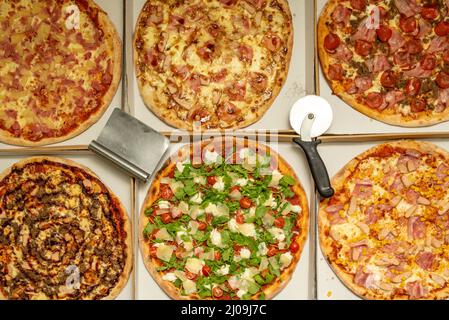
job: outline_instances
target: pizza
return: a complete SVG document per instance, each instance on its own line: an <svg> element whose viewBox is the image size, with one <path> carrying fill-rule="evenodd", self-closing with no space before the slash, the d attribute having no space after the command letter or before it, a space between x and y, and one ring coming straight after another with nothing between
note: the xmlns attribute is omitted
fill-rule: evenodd
<svg viewBox="0 0 449 320"><path fill-rule="evenodd" d="M115 29L105 12L91 0L0 0L0 24L2 31L0 35L0 142L24 146L43 145L62 141L78 135L97 121L108 107L116 91L121 78L121 42Z"/></svg>
<svg viewBox="0 0 449 320"><path fill-rule="evenodd" d="M88 169L70 160L50 157L35 157L20 161L4 171L0 176L0 299L38 300L47 299L83 300L88 299L111 299L116 297L127 283L132 266L133 257L130 225L126 211L119 200L108 187L103 184L97 176Z"/></svg>
<svg viewBox="0 0 449 320"><path fill-rule="evenodd" d="M430 143L413 141L399 141L379 145L358 156L347 164L331 181L336 193L331 199L323 200L319 208L319 238L322 251L335 272L348 288L361 297L371 299L445 299L449 297L449 232L449 153Z"/></svg>
<svg viewBox="0 0 449 320"><path fill-rule="evenodd" d="M152 112L162 120L173 127L190 130L197 127L207 129L242 128L254 123L264 115L279 93L287 77L293 45L293 22L287 0L216 0L206 1L148 0L144 6L137 21L134 37L134 60L138 85L143 100Z"/></svg>
<svg viewBox="0 0 449 320"><path fill-rule="evenodd" d="M372 118L392 125L408 127L419 127L432 125L449 120L449 1L417 0L385 0L381 1L349 0L343 1L329 0L323 11L318 22L318 48L322 69L333 92L353 108Z"/></svg>
<svg viewBox="0 0 449 320"><path fill-rule="evenodd" d="M233 138L216 139L185 145L168 160L153 181L141 210L140 227L140 244L142 256L147 269L159 286L173 299L269 299L275 296L289 281L301 254L308 232L308 204L305 192L291 167L270 148L249 140Z"/></svg>

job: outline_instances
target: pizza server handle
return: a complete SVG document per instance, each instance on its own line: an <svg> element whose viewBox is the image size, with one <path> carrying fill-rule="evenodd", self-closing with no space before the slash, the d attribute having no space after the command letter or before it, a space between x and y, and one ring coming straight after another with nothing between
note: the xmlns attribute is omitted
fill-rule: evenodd
<svg viewBox="0 0 449 320"><path fill-rule="evenodd" d="M317 146L322 142L320 140L312 141L304 141L298 138L294 138L293 141L301 147L305 153L317 189L320 195L324 198L329 198L333 196L334 192L333 188L331 186L328 173L324 163L317 150Z"/></svg>

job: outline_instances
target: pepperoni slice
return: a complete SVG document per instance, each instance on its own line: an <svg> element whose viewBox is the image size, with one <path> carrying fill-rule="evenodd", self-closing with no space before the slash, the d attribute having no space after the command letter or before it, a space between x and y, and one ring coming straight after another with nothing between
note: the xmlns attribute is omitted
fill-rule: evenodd
<svg viewBox="0 0 449 320"><path fill-rule="evenodd" d="M423 51L423 47L420 40L414 39L410 39L412 40L407 41L405 47L406 45L407 51L411 54L417 54Z"/></svg>
<svg viewBox="0 0 449 320"><path fill-rule="evenodd" d="M422 58L421 63L421 65L422 69L427 70L432 70L435 68L436 64L436 59L434 55L432 54L427 54Z"/></svg>
<svg viewBox="0 0 449 320"><path fill-rule="evenodd" d="M421 15L424 19L430 20L434 20L439 16L439 12L437 8L430 6L426 6L422 8Z"/></svg>
<svg viewBox="0 0 449 320"><path fill-rule="evenodd" d="M355 44L355 52L361 56L368 56L370 53L372 49L372 44L368 42L361 40L357 40Z"/></svg>
<svg viewBox="0 0 449 320"><path fill-rule="evenodd" d="M330 80L340 81L343 80L344 72L344 70L341 64L333 64L329 66L328 73Z"/></svg>
<svg viewBox="0 0 449 320"><path fill-rule="evenodd" d="M384 42L388 42L392 36L392 29L385 25L381 25L376 31L378 37L380 41Z"/></svg>
<svg viewBox="0 0 449 320"><path fill-rule="evenodd" d="M368 106L373 109L377 109L378 108L382 105L383 101L383 97L381 93L373 92L371 92L366 96L365 101Z"/></svg>
<svg viewBox="0 0 449 320"><path fill-rule="evenodd" d="M383 87L384 86L386 88L394 88L396 85L398 76L392 71L390 70L386 70L382 75L380 80Z"/></svg>
<svg viewBox="0 0 449 320"><path fill-rule="evenodd" d="M411 105L411 111L416 113L417 112L421 112L425 110L427 105L425 101L423 99L419 99L413 99Z"/></svg>
<svg viewBox="0 0 449 320"><path fill-rule="evenodd" d="M414 17L414 16L409 17L401 16L400 18L399 25L402 31L406 33L412 33L416 31L417 29L417 23L415 18Z"/></svg>
<svg viewBox="0 0 449 320"><path fill-rule="evenodd" d="M327 51L331 53L335 52L335 51L339 46L341 42L339 36L333 33L330 33L325 37L324 42L324 46L326 50Z"/></svg>
<svg viewBox="0 0 449 320"><path fill-rule="evenodd" d="M449 22L445 21L441 21L435 26L434 30L437 35L443 37L449 35Z"/></svg>
<svg viewBox="0 0 449 320"><path fill-rule="evenodd" d="M437 75L436 80L436 81L439 87L443 89L448 89L449 87L449 74L445 72L441 72Z"/></svg>
<svg viewBox="0 0 449 320"><path fill-rule="evenodd" d="M350 3L352 7L353 8L360 11L364 11L366 7L366 0L350 0Z"/></svg>
<svg viewBox="0 0 449 320"><path fill-rule="evenodd" d="M412 78L408 80L405 86L405 90L407 94L408 95L412 96L416 96L420 91L421 85L421 80L417 78Z"/></svg>

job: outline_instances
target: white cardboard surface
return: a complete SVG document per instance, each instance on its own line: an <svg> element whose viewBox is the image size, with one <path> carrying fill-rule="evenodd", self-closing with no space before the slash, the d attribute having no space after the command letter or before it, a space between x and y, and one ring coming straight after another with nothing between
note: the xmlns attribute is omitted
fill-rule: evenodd
<svg viewBox="0 0 449 320"><path fill-rule="evenodd" d="M289 123L289 113L290 109L297 100L305 95L314 93L314 73L313 50L314 36L313 19L313 1L307 0L288 0L293 17L294 35L294 45L289 73L285 84L279 95L271 107L266 113L263 118L245 129L291 129ZM127 17L126 26L127 39L126 40L126 56L128 92L127 95L128 103L133 115L156 130L161 131L173 131L176 129L169 126L154 115L145 105L140 95L135 75L133 60L133 50L132 37L127 35L132 35L141 9L146 1L144 0L132 0L126 2Z"/></svg>
<svg viewBox="0 0 449 320"><path fill-rule="evenodd" d="M318 240L318 235L317 238L317 291L319 300L355 300L360 298L350 291L339 279L328 264L323 255ZM380 141L379 142L349 143L332 143L321 145L319 151L326 165L331 178L350 161L358 155L375 146L384 142ZM444 140L430 139L425 141L433 143L446 150L449 150L449 140Z"/></svg>
<svg viewBox="0 0 449 320"><path fill-rule="evenodd" d="M116 94L108 108L100 119L95 124L79 135L71 139L55 144L53 145L88 145L92 140L96 139L105 125L114 108L118 107L120 108L124 107L122 101L122 82L120 82ZM124 15L124 0L95 0L96 3L108 14L118 33L123 43ZM16 148L16 146L0 143L0 148Z"/></svg>
<svg viewBox="0 0 449 320"><path fill-rule="evenodd" d="M309 241L307 240L303 251L300 260L297 265L292 278L285 288L275 297L275 299L296 300L304 300L311 299L310 294L312 288L308 279L313 275L309 265L310 260L309 255ZM301 150L292 144L284 143L279 143L279 148L273 147L293 168L301 182L307 195L310 207L313 200L313 187L311 177L309 173L306 160ZM141 300L167 300L169 298L157 284L146 270L139 247L137 267L135 267L137 280L136 299ZM141 207L151 183L139 183L137 195L137 209L135 221L139 221ZM164 160L166 159L184 144L172 144ZM274 146L272 143L267 145Z"/></svg>
<svg viewBox="0 0 449 320"><path fill-rule="evenodd" d="M70 159L91 169L113 192L120 200L123 204L127 211L129 219L131 217L131 178L117 170L112 164L101 159L94 155L68 155L70 156L56 154L51 156ZM133 270L127 283L120 294L117 298L119 300L132 300L134 295L132 279L134 270ZM17 162L28 157L29 156L5 156L0 154L0 172Z"/></svg>
<svg viewBox="0 0 449 320"><path fill-rule="evenodd" d="M318 77L319 85L317 89L321 96L329 101L334 111L334 121L327 133L332 134L349 134L372 133L388 133L411 132L432 132L449 131L449 122L446 122L429 127L419 128L406 128L389 125L371 118L357 111L333 94L324 76L317 55L316 59L316 63L320 65ZM326 0L315 0L317 3L317 22L322 10L327 2Z"/></svg>

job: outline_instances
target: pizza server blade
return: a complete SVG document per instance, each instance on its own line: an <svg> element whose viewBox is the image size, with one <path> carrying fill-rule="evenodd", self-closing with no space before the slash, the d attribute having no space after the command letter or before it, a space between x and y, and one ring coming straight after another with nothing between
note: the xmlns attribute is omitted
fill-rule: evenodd
<svg viewBox="0 0 449 320"><path fill-rule="evenodd" d="M111 115L106 125L100 134L98 138L90 143L89 149L100 156L112 162L127 173L134 177L144 181L149 179L169 147L170 143L167 138L140 121L116 107Z"/></svg>
<svg viewBox="0 0 449 320"><path fill-rule="evenodd" d="M317 190L323 198L331 198L335 192L331 186L328 173L324 163L318 152L317 147L322 141L318 139L313 139L325 133L332 123L333 114L332 109L328 102L323 98L318 96L310 95L300 99L295 103L290 112L290 121L291 127L301 136L292 140L302 148L306 156L315 184Z"/></svg>

